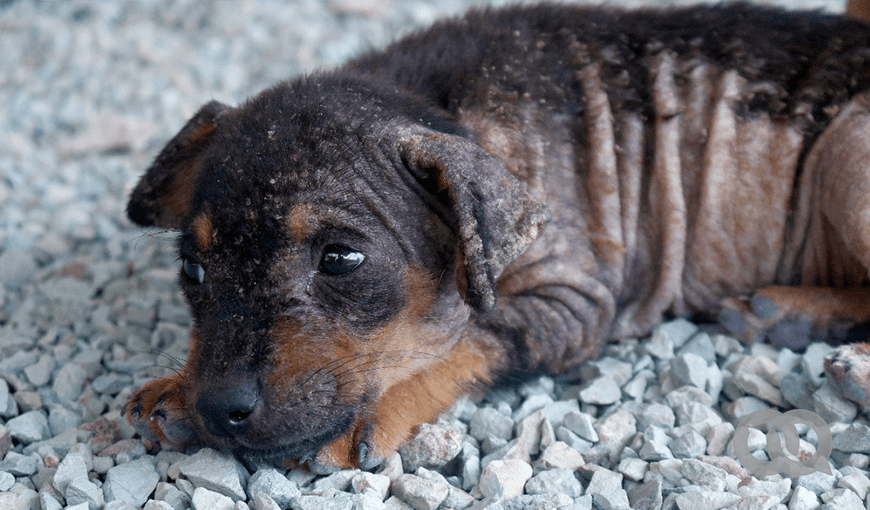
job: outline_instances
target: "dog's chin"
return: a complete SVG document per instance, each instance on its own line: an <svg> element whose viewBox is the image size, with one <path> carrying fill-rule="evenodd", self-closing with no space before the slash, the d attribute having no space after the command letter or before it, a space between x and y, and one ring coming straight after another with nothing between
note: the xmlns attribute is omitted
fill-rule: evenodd
<svg viewBox="0 0 870 510"><path fill-rule="evenodd" d="M301 464L314 458L318 451L347 432L354 425L354 412L347 412L324 427L318 430L287 432L273 435L274 439L262 439L244 437L232 439L214 438L206 439L205 443L211 443L212 447L224 451L229 451L239 458L252 462L286 466L289 462Z"/></svg>

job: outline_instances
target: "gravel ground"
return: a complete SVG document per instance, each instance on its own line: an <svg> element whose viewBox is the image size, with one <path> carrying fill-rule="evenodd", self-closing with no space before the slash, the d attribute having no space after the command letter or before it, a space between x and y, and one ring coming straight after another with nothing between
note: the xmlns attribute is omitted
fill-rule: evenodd
<svg viewBox="0 0 870 510"><path fill-rule="evenodd" d="M202 103L214 98L232 104L281 79L338 63L363 49L385 45L395 35L480 2L466 0L368 1L362 0L299 0L287 3L218 1L41 2L0 0L0 273L0 510L13 509L277 509L483 508L496 509L696 509L741 508L791 510L868 508L870 433L866 412L832 393L822 374L821 360L828 347L814 344L803 354L759 344L747 349L731 338L684 321L662 324L649 339L610 346L603 357L582 370L584 384L541 378L524 386L494 391L478 402L464 400L374 473L343 471L321 479L301 470L286 471L242 465L211 450L149 454L119 413L132 390L153 376L165 375L184 358L190 319L176 285L177 266L172 233L136 229L123 216L127 193L162 145ZM750 412L768 407L813 409L829 423L833 433L832 474L754 477L734 459L732 437L736 424ZM802 455L811 456L819 441L812 429L800 426ZM750 449L764 456L765 436L755 429L749 438ZM787 4L840 9L840 2L819 0Z"/></svg>

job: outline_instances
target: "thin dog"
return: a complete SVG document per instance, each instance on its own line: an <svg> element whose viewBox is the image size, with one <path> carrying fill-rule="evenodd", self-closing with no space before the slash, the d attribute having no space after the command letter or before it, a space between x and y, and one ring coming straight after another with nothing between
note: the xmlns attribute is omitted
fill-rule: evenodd
<svg viewBox="0 0 870 510"><path fill-rule="evenodd" d="M549 5L473 11L459 19L445 21L333 70L278 84L236 108L213 102L204 106L165 147L132 193L127 213L135 223L179 230L180 282L194 319L187 363L176 375L148 383L132 396L126 412L142 435L175 447L202 443L252 458L304 463L317 472L348 466L373 467L408 439L418 425L434 419L462 394L538 373L564 374L595 356L606 341L643 335L667 316L716 317L746 341L766 337L797 348L815 338L848 340L870 316L870 27L855 19L738 5L641 11ZM827 361L828 371L850 399L868 402L870 348L852 343Z"/></svg>

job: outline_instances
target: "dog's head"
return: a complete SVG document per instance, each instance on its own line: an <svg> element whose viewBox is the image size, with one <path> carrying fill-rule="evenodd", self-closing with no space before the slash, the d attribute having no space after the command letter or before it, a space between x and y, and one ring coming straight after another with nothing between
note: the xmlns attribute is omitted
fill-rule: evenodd
<svg viewBox="0 0 870 510"><path fill-rule="evenodd" d="M389 386L430 365L460 337L472 316L496 308L496 280L507 264L535 238L546 212L527 197L520 184L498 161L474 143L448 119L417 100L365 80L325 76L281 84L237 108L210 102L168 143L132 193L127 213L135 223L179 230L180 282L194 319L190 352L184 372L184 390L191 427L202 443L263 457L304 458L345 432Z"/></svg>

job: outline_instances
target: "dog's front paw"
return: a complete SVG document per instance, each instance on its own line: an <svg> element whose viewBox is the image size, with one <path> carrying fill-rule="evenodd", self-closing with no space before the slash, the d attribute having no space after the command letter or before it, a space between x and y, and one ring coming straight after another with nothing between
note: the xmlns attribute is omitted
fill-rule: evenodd
<svg viewBox="0 0 870 510"><path fill-rule="evenodd" d="M433 403L427 406L413 408L416 402L407 400L396 400L397 392L393 390L383 397L377 406L376 412L358 420L350 430L342 436L321 448L308 463L310 471L319 474L328 474L340 469L359 468L366 470L376 467L414 435L421 424L435 420L445 406Z"/></svg>
<svg viewBox="0 0 870 510"><path fill-rule="evenodd" d="M870 344L864 343L857 343L840 346L834 349L825 357L824 368L827 376L838 389L844 397L861 405L870 405Z"/></svg>
<svg viewBox="0 0 870 510"><path fill-rule="evenodd" d="M346 433L337 439L322 447L308 462L309 469L315 474L329 474L337 470L354 468L371 469L377 466L393 451L402 443L392 445L386 444L386 440L379 445L372 433L375 427L370 417L359 421Z"/></svg>
<svg viewBox="0 0 870 510"><path fill-rule="evenodd" d="M150 381L133 394L126 406L125 412L129 421L143 438L161 442L164 445L180 449L195 442L196 436L194 429L190 426L190 422L184 403L184 397L181 385L181 377L176 374L172 376Z"/></svg>
<svg viewBox="0 0 870 510"><path fill-rule="evenodd" d="M461 351L442 363L389 388L371 408L372 412L359 418L347 433L320 449L308 465L313 472L327 473L340 469L355 467L370 469L377 466L413 436L422 424L435 421L456 399L470 388L473 381L481 381L477 371L483 364L473 365L469 362L479 363L480 359ZM466 362L465 368L472 366L476 370L463 370L457 360Z"/></svg>

